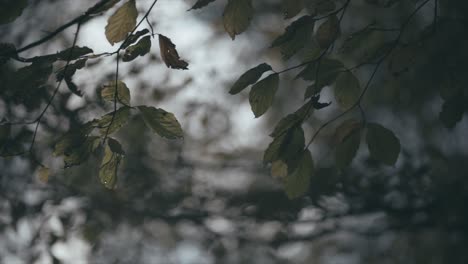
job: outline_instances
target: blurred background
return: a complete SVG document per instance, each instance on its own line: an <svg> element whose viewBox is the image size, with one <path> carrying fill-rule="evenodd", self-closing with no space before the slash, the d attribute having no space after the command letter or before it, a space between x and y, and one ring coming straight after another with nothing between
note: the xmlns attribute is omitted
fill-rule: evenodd
<svg viewBox="0 0 468 264"><path fill-rule="evenodd" d="M241 73L263 62L268 62L278 72L301 62L301 54L284 62L278 49L269 48L272 42L296 18L284 19L281 0L254 0L255 15L247 31L232 40L223 28L222 15L226 1L218 0L199 10L186 11L196 2L192 0L159 0L148 18L155 32L167 36L176 44L180 57L190 63L187 71L168 69L161 60L157 39L152 39L151 54L120 65L119 76L130 88L132 105L150 105L174 113L184 129L184 139L171 141L160 138L147 129L141 119L134 118L116 135L126 152L124 163L119 170L117 188L111 191L100 184L98 174L100 159L94 156L81 165L64 169L63 160L53 156L53 145L66 131L111 111L113 106L99 98L100 87L114 78L115 56L89 60L85 68L76 72L73 80L83 93L83 97L76 96L63 85L41 123L32 155L0 158L0 263L161 263L165 264L244 263L328 263L338 264L371 263L467 263L468 201L467 158L468 154L467 119L462 117L453 129L447 129L438 117L443 105L455 96L468 97L466 82L467 4L463 1L429 1L415 17L403 37L398 56L392 56L377 74L363 103L367 120L378 122L393 130L400 140L402 148L397 164L390 168L371 159L363 143L351 167L341 172L334 165L333 135L338 122L323 130L310 147L316 166L308 194L301 199L289 200L278 182L271 178L269 167L262 164L263 154L271 139L268 135L280 119L302 106L306 82L296 79L297 70L281 74L280 88L272 107L263 117L256 119L251 111L246 91L234 97L227 92ZM20 47L38 39L86 11L97 1L33 0L14 23L0 25L0 41ZM347 35L375 22L388 28L398 28L422 1L414 0L386 1L357 1L352 1L343 18L339 45ZM0 118L7 121L34 120L44 107L56 84L52 76L44 86L18 94L7 89L3 80L23 63L10 61L0 66ZM90 47L96 54L116 50L107 42L104 31L108 18L119 5L82 25L76 45ZM321 94L321 101L332 102L331 106L314 112L304 125L306 143L321 124L341 111L334 101L332 90L326 87ZM54 53L72 45L75 28L71 27L47 43L20 54L25 58ZM35 125L12 126L9 142L15 149L27 148ZM438 28L425 40L420 34L434 23L433 14L437 3ZM361 66L356 73L363 85L369 77L373 66ZM48 179L38 179L38 161L52 170ZM336 56L350 66L358 64L357 58L337 52ZM139 0L137 6L141 18L153 1ZM396 34L390 30L381 38L392 39ZM361 116L358 110L343 119ZM390 8L378 7L393 2ZM337 9L345 1L336 1Z"/></svg>

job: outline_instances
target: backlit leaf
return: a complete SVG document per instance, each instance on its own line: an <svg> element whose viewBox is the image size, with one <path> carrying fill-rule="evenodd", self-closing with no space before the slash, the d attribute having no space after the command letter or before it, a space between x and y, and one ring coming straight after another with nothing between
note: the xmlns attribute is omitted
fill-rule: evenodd
<svg viewBox="0 0 468 264"><path fill-rule="evenodd" d="M234 40L236 36L240 34L246 30L249 25L252 18L254 12L252 4L252 0L229 0L224 10L223 15L223 21L224 27L226 31L230 36Z"/></svg>
<svg viewBox="0 0 468 264"><path fill-rule="evenodd" d="M40 166L37 172L37 176L40 182L47 183L49 179L50 171L50 169L46 167L42 166Z"/></svg>
<svg viewBox="0 0 468 264"><path fill-rule="evenodd" d="M107 114L102 117L97 122L99 130L102 135L111 134L117 131L125 125L128 121L130 114L130 108L125 106L120 108L116 111L117 112L112 112Z"/></svg>
<svg viewBox="0 0 468 264"><path fill-rule="evenodd" d="M168 38L163 35L159 34L159 41L160 51L162 59L165 63L168 68L179 69L187 70L188 63L185 61L180 59L179 55L176 49L176 45L172 43L172 41Z"/></svg>
<svg viewBox="0 0 468 264"><path fill-rule="evenodd" d="M255 83L261 77L264 72L272 70L271 66L265 63L262 63L242 74L239 78L230 89L229 93L234 95L240 92L250 85Z"/></svg>
<svg viewBox="0 0 468 264"><path fill-rule="evenodd" d="M281 160L277 160L273 162L271 168L271 176L275 179L283 180L287 177L288 171L288 167L286 163Z"/></svg>
<svg viewBox="0 0 468 264"><path fill-rule="evenodd" d="M117 82L117 86L114 81L109 83L104 85L101 91L101 95L102 99L110 102L114 102L116 94L117 96L117 101L125 105L130 105L130 91L129 89L124 82L120 81ZM116 86L117 88L117 95L116 92Z"/></svg>
<svg viewBox="0 0 468 264"><path fill-rule="evenodd" d="M265 113L272 104L275 95L279 85L279 74L272 74L255 84L251 89L249 96L249 101L253 112L255 117L259 117Z"/></svg>
<svg viewBox="0 0 468 264"><path fill-rule="evenodd" d="M64 157L65 169L73 166L79 165L85 162L89 158L90 154L96 150L100 143L100 137L94 136L90 136L85 138L75 142L74 141L74 145L68 148L65 152L63 156Z"/></svg>
<svg viewBox="0 0 468 264"><path fill-rule="evenodd" d="M386 128L378 124L374 123L369 123L367 126L367 134L366 139L371 157L382 162L387 165L394 165L398 158L400 151L400 143L399 139L395 136L393 132Z"/></svg>
<svg viewBox="0 0 468 264"><path fill-rule="evenodd" d="M99 174L99 178L101 182L106 188L110 189L114 189L116 185L117 179L117 172L120 164L123 158L123 150L121 153L122 148L119 142L111 138L109 138L104 151L104 155L100 167Z"/></svg>
<svg viewBox="0 0 468 264"><path fill-rule="evenodd" d="M134 29L136 25L136 21L138 13L136 6L135 0L130 0L116 10L114 14L108 19L108 22L105 28L105 34L108 41L112 45L121 41L125 40L129 32L130 32Z"/></svg>
<svg viewBox="0 0 468 264"><path fill-rule="evenodd" d="M4 1L2 0L0 3L0 25L12 22L18 17L22 14L23 10L27 7L28 3L28 0L19 0L9 1L11 0Z"/></svg>
<svg viewBox="0 0 468 264"><path fill-rule="evenodd" d="M139 56L143 56L149 52L151 47L151 43L150 36L146 36L139 40L137 44L131 46L126 49L122 59L125 63L132 60Z"/></svg>
<svg viewBox="0 0 468 264"><path fill-rule="evenodd" d="M343 109L347 109L353 106L358 100L360 96L361 90L360 86L359 81L350 71L346 71L341 73L338 77L335 84L334 89L335 98L338 103Z"/></svg>
<svg viewBox="0 0 468 264"><path fill-rule="evenodd" d="M294 199L299 197L303 195L308 192L311 177L313 173L314 169L314 165L313 160L311 154L309 150L304 150L301 156L298 160L298 164L296 169L290 174L286 178L284 189L289 199Z"/></svg>
<svg viewBox="0 0 468 264"><path fill-rule="evenodd" d="M162 109L152 107L142 106L137 107L140 111L145 122L151 129L162 137L169 139L175 139L183 137L183 132L181 126L173 114L166 111Z"/></svg>
<svg viewBox="0 0 468 264"><path fill-rule="evenodd" d="M340 23L338 19L335 15L333 15L328 18L325 22L320 25L316 33L316 38L317 42L321 48L326 48L328 47L335 41L339 34L340 30Z"/></svg>
<svg viewBox="0 0 468 264"><path fill-rule="evenodd" d="M149 31L148 29L144 29L133 33L129 36L127 37L125 41L122 45L122 49L126 49L129 46L135 43L141 36L145 35L150 32Z"/></svg>

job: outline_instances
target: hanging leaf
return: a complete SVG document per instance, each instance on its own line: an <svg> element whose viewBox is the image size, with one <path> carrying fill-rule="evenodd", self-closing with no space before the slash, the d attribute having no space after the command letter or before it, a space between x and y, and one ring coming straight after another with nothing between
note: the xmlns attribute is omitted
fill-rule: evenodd
<svg viewBox="0 0 468 264"><path fill-rule="evenodd" d="M183 132L181 126L173 114L166 111L162 109L152 107L142 106L137 107L140 111L145 122L151 129L162 137L169 139L175 139L183 137Z"/></svg>
<svg viewBox="0 0 468 264"><path fill-rule="evenodd" d="M57 72L56 77L57 77L57 81L65 80L66 83L70 91L76 95L82 97L83 95L76 85L72 80L73 76L78 69L82 69L86 64L87 59L82 59L80 60L79 60L74 63L68 64L68 66L64 68Z"/></svg>
<svg viewBox="0 0 468 264"><path fill-rule="evenodd" d="M189 64L185 61L180 59L179 55L176 49L176 45L173 44L171 40L163 35L159 34L159 42L161 55L162 59L165 63L168 68L178 69L182 69L186 70L188 65Z"/></svg>
<svg viewBox="0 0 468 264"><path fill-rule="evenodd" d="M82 144L93 130L95 125L94 121L92 121L82 125L81 127L72 129L60 138L55 144L54 149L53 156L62 156L71 153L71 149L76 147Z"/></svg>
<svg viewBox="0 0 468 264"><path fill-rule="evenodd" d="M309 98L316 94L320 93L323 87L333 84L339 75L344 69L344 65L340 61L333 59L323 58L316 62L308 64L295 78L301 78L307 81L314 81L314 84L308 87L305 94L305 98Z"/></svg>
<svg viewBox="0 0 468 264"><path fill-rule="evenodd" d="M355 33L348 36L343 43L340 49L340 53L348 55L352 55L360 62L367 62L375 60L388 51L388 44L390 44L386 42L385 34L381 31L373 30L368 28Z"/></svg>
<svg viewBox="0 0 468 264"><path fill-rule="evenodd" d="M97 122L99 130L102 135L108 135L113 133L121 129L128 121L130 114L130 108L125 106L120 108L115 112L112 112L107 114L102 117Z"/></svg>
<svg viewBox="0 0 468 264"><path fill-rule="evenodd" d="M67 61L70 60L75 60L87 54L92 53L93 53L93 50L87 47L83 47L75 46L70 48L69 48L60 52L56 54L56 58L59 60Z"/></svg>
<svg viewBox="0 0 468 264"><path fill-rule="evenodd" d="M340 30L340 23L338 18L334 15L328 18L325 22L320 25L316 33L316 38L317 42L321 48L328 48L337 38L339 34Z"/></svg>
<svg viewBox="0 0 468 264"><path fill-rule="evenodd" d="M109 137L108 142L105 148L104 155L101 164L99 172L99 177L101 182L106 188L110 189L114 189L116 185L117 179L117 174L118 168L123 158L124 154L121 146L119 142Z"/></svg>
<svg viewBox="0 0 468 264"><path fill-rule="evenodd" d="M262 63L242 74L239 78L230 89L229 93L233 95L238 93L240 92L250 85L256 83L260 77L261 77L264 72L272 70L271 66L265 63Z"/></svg>
<svg viewBox="0 0 468 264"><path fill-rule="evenodd" d="M0 4L0 25L12 22L22 14L23 10L27 7L28 3L28 0L18 0L12 1L9 0L5 1L1 1Z"/></svg>
<svg viewBox="0 0 468 264"><path fill-rule="evenodd" d="M84 140L74 142L75 144L78 143L77 145L70 146L66 151L63 156L64 157L65 169L73 166L79 165L85 162L89 158L90 154L94 152L98 147L100 143L100 137L94 136L84 137Z"/></svg>
<svg viewBox="0 0 468 264"><path fill-rule="evenodd" d="M123 41L131 31L135 28L136 24L136 20L138 15L138 10L137 12L135 0L129 0L116 11L108 20L108 22L105 28L105 34L107 39L111 45Z"/></svg>
<svg viewBox="0 0 468 264"><path fill-rule="evenodd" d="M274 40L271 47L275 47L279 46L284 59L287 60L303 48L306 44L310 42L311 37L311 33L313 32L314 23L315 21L312 16L302 16L302 17L293 22L286 28L285 32Z"/></svg>
<svg viewBox="0 0 468 264"><path fill-rule="evenodd" d="M288 134L284 133L274 138L265 151L264 154L263 160L264 164L270 163L280 159L281 148L285 139L287 135Z"/></svg>
<svg viewBox="0 0 468 264"><path fill-rule="evenodd" d="M271 175L274 179L283 180L287 177L288 171L288 167L286 163L281 160L277 160L273 162L271 168Z"/></svg>
<svg viewBox="0 0 468 264"><path fill-rule="evenodd" d="M311 106L311 102L308 102L295 112L291 114L288 115L279 121L274 130L270 135L272 137L277 137L281 135L294 126L300 125L309 115L312 108Z"/></svg>
<svg viewBox="0 0 468 264"><path fill-rule="evenodd" d="M149 31L148 29L145 29L138 31L134 33L127 37L125 41L122 45L122 49L125 49L129 46L136 42L141 36L145 35L150 32Z"/></svg>
<svg viewBox="0 0 468 264"><path fill-rule="evenodd" d="M37 176L40 182L41 181L43 183L47 183L49 179L50 171L50 169L46 167L42 166L40 166L37 172Z"/></svg>
<svg viewBox="0 0 468 264"><path fill-rule="evenodd" d="M356 154L360 144L361 136L361 125L359 121L351 119L344 122L336 129L335 136L337 140L338 144L336 148L335 153L336 166L339 168L344 168L350 165L352 161Z"/></svg>
<svg viewBox="0 0 468 264"><path fill-rule="evenodd" d="M256 118L257 118L264 114L272 104L275 95L279 85L279 74L272 74L255 84L251 89L249 96L249 101L253 112Z"/></svg>
<svg viewBox="0 0 468 264"><path fill-rule="evenodd" d="M251 0L229 0L224 10L223 15L223 21L224 27L226 31L234 41L236 35L238 35L245 31L249 25L252 18L254 12Z"/></svg>
<svg viewBox="0 0 468 264"><path fill-rule="evenodd" d="M289 19L294 17L301 12L304 7L304 5L303 0L283 0L282 2L282 6L283 14L285 19Z"/></svg>
<svg viewBox="0 0 468 264"><path fill-rule="evenodd" d="M308 192L311 177L313 173L314 169L314 165L313 160L311 154L309 150L305 150L302 154L298 161L298 165L296 169L291 174L286 177L285 188L286 193L289 199L294 199L299 197L303 195Z"/></svg>
<svg viewBox="0 0 468 264"><path fill-rule="evenodd" d="M149 52L151 47L151 41L150 36L145 36L136 44L132 46L131 46L126 49L122 59L125 62L131 61L134 59L139 56L143 56Z"/></svg>
<svg viewBox="0 0 468 264"><path fill-rule="evenodd" d="M296 168L298 159L297 160L297 156L301 153L304 148L305 144L304 132L301 126L297 125L288 129L286 133L284 133L277 137L275 137L266 150L264 154L264 164L278 160L283 160L288 166L288 170L292 171Z"/></svg>
<svg viewBox="0 0 468 264"><path fill-rule="evenodd" d="M189 10L189 11L191 10L198 9L202 8L215 1L216 0L197 0L197 1Z"/></svg>
<svg viewBox="0 0 468 264"><path fill-rule="evenodd" d="M124 82L120 81L117 82L117 85L115 83L115 81L109 83L104 85L101 91L101 98L106 101L112 102L113 103L115 99L115 96L117 95L117 101L127 106L130 105L130 91L129 89ZM117 87L117 94L115 92L116 87Z"/></svg>
<svg viewBox="0 0 468 264"><path fill-rule="evenodd" d="M463 96L464 95L459 94L447 100L443 103L442 110L439 115L439 119L441 120L445 127L450 128L454 128L458 122L462 120L464 112L468 110L468 98Z"/></svg>
<svg viewBox="0 0 468 264"><path fill-rule="evenodd" d="M400 151L400 143L399 139L395 136L393 132L382 126L378 124L374 123L369 123L367 126L367 134L366 139L370 153L371 157L382 162L387 165L394 165L398 158Z"/></svg>
<svg viewBox="0 0 468 264"><path fill-rule="evenodd" d="M358 100L360 96L361 90L360 86L359 81L350 71L345 71L340 74L337 79L334 88L335 99L341 107L343 109L347 109L353 106Z"/></svg>

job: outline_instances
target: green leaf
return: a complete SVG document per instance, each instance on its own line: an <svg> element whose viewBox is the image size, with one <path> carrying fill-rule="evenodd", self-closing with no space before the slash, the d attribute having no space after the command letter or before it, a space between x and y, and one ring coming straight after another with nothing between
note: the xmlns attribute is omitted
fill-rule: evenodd
<svg viewBox="0 0 468 264"><path fill-rule="evenodd" d="M339 34L340 30L340 22L337 17L334 15L328 18L325 22L321 24L317 30L316 34L316 38L317 42L321 48L327 48L335 41Z"/></svg>
<svg viewBox="0 0 468 264"><path fill-rule="evenodd" d="M68 168L74 166L79 165L85 162L89 158L90 154L96 150L100 143L100 137L94 136L89 136L74 142L73 141L74 145L67 148L64 154L64 158L65 168Z"/></svg>
<svg viewBox="0 0 468 264"><path fill-rule="evenodd" d="M468 110L468 98L461 95L457 95L447 100L443 103L442 110L439 115L439 119L441 120L445 127L450 128L454 128L458 122L460 122L462 119L465 111Z"/></svg>
<svg viewBox="0 0 468 264"><path fill-rule="evenodd" d="M310 16L303 16L290 24L286 29L284 33L275 39L270 47L275 47L279 46L284 59L287 60L295 54L300 50L308 43L311 38L311 34L313 30L315 20Z"/></svg>
<svg viewBox="0 0 468 264"><path fill-rule="evenodd" d="M311 106L311 102L308 102L295 112L291 114L288 115L279 121L279 122L274 129L274 131L269 135L272 137L277 137L281 135L294 126L302 124L303 121L308 117L310 113L309 113L312 108Z"/></svg>
<svg viewBox="0 0 468 264"><path fill-rule="evenodd" d="M55 144L54 149L53 156L62 156L67 154L71 152L70 149L75 148L80 145L85 141L88 136L93 130L95 125L95 121L91 121L82 125L81 127L72 129L60 138Z"/></svg>
<svg viewBox="0 0 468 264"><path fill-rule="evenodd" d="M284 16L285 19L289 19L296 16L298 14L299 14L304 7L304 5L303 0L283 0L282 3L282 8Z"/></svg>
<svg viewBox="0 0 468 264"><path fill-rule="evenodd" d="M358 100L360 96L361 90L360 86L359 81L350 71L346 71L341 73L338 77L335 84L334 89L335 98L338 103L343 109L347 109L353 106Z"/></svg>
<svg viewBox="0 0 468 264"><path fill-rule="evenodd" d="M118 168L123 158L123 153L122 148L119 142L109 137L108 142L105 148L104 155L101 164L99 172L99 178L101 182L106 188L110 189L114 189L117 181L117 174Z"/></svg>
<svg viewBox="0 0 468 264"><path fill-rule="evenodd" d="M189 10L189 11L191 10L198 9L202 8L215 1L216 0L198 0Z"/></svg>
<svg viewBox="0 0 468 264"><path fill-rule="evenodd" d="M271 168L271 176L275 179L283 180L287 177L288 173L288 167L286 163L281 160L277 160L273 162Z"/></svg>
<svg viewBox="0 0 468 264"><path fill-rule="evenodd" d="M262 63L251 69L242 74L239 78L230 89L229 93L233 95L238 93L240 92L250 85L256 83L260 77L261 77L264 72L272 70L271 66L265 63Z"/></svg>
<svg viewBox="0 0 468 264"><path fill-rule="evenodd" d="M129 46L136 42L141 36L145 35L150 32L149 31L148 29L145 29L141 30L131 34L131 35L127 37L125 41L122 45L122 49L126 49Z"/></svg>
<svg viewBox="0 0 468 264"><path fill-rule="evenodd" d="M314 81L314 84L308 87L305 94L305 98L308 98L316 94L320 93L321 89L326 86L333 84L340 73L344 71L344 66L341 61L327 58L323 58L316 62L308 64L295 78L301 78L307 81Z"/></svg>
<svg viewBox="0 0 468 264"><path fill-rule="evenodd" d="M249 96L249 101L253 112L256 118L257 118L264 114L268 109L272 105L274 97L279 85L279 74L272 74L255 84L251 89Z"/></svg>
<svg viewBox="0 0 468 264"><path fill-rule="evenodd" d="M336 164L338 168L344 168L350 165L352 161L356 154L359 147L361 138L361 134L360 123L354 120L349 120L340 125L337 129L336 134L338 138L338 144L336 148L335 155Z"/></svg>
<svg viewBox="0 0 468 264"><path fill-rule="evenodd" d="M297 125L288 129L286 133L281 134L277 137L275 137L266 150L264 154L264 163L273 162L280 159L286 162L289 170L294 170L297 164L297 155L301 153L305 145L304 133L301 126Z"/></svg>
<svg viewBox="0 0 468 264"><path fill-rule="evenodd" d="M134 29L136 25L136 21L138 13L136 6L135 0L129 0L116 11L108 20L108 22L105 28L105 34L107 39L111 45L118 42L122 41L126 38L128 33Z"/></svg>
<svg viewBox="0 0 468 264"><path fill-rule="evenodd" d="M254 12L251 0L229 0L224 10L223 15L223 19L224 27L226 31L234 41L236 35L238 35L245 31L249 25L252 18Z"/></svg>
<svg viewBox="0 0 468 264"><path fill-rule="evenodd" d="M28 3L28 0L18 0L10 1L12 0L7 0L5 1L1 1L0 4L0 25L12 22L22 14L23 10L27 7Z"/></svg>
<svg viewBox="0 0 468 264"><path fill-rule="evenodd" d="M117 131L125 125L128 121L130 114L130 108L125 106L120 108L116 111L117 112L112 112L107 114L102 117L97 122L100 132L102 135L111 134Z"/></svg>
<svg viewBox="0 0 468 264"><path fill-rule="evenodd" d="M103 100L111 102L114 102L115 97L116 85L117 87L117 96L118 100L117 101L125 105L130 105L130 91L129 89L124 82L120 81L117 82L117 86L114 81L109 83L104 85L101 91L101 96Z"/></svg>
<svg viewBox="0 0 468 264"><path fill-rule="evenodd" d="M152 107L142 106L137 107L140 111L145 122L151 129L162 137L169 139L175 139L183 137L183 132L181 126L173 114L166 111L162 109Z"/></svg>
<svg viewBox="0 0 468 264"><path fill-rule="evenodd" d="M378 124L374 123L369 123L367 126L367 134L366 139L370 153L371 157L382 162L387 165L394 165L398 158L400 151L400 143L399 139L395 136L393 132L382 126Z"/></svg>
<svg viewBox="0 0 468 264"><path fill-rule="evenodd" d="M69 60L75 60L87 54L92 53L93 53L93 50L87 47L84 47L74 46L60 52L56 54L57 59L60 60L66 61Z"/></svg>
<svg viewBox="0 0 468 264"><path fill-rule="evenodd" d="M314 169L314 165L313 160L311 154L309 150L305 150L302 154L298 161L298 165L296 169L292 173L286 177L285 188L286 193L289 199L294 199L299 197L303 195L308 191L310 183L310 179L313 173Z"/></svg>
<svg viewBox="0 0 468 264"><path fill-rule="evenodd" d="M265 151L264 154L263 160L264 164L266 164L270 162L273 162L280 159L281 148L285 139L287 135L288 134L282 134L277 137L274 138Z"/></svg>
<svg viewBox="0 0 468 264"><path fill-rule="evenodd" d="M149 52L151 48L151 43L150 36L146 36L144 37L138 41L138 43L134 45L129 47L126 49L122 59L125 62L131 61L137 57L139 56L143 56Z"/></svg>

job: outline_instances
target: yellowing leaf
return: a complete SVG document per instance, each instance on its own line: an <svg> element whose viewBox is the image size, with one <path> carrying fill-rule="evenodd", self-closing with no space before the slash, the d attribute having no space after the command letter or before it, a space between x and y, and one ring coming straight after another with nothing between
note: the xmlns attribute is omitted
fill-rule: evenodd
<svg viewBox="0 0 468 264"><path fill-rule="evenodd" d="M134 59L139 56L143 56L149 52L151 48L151 41L150 36L146 36L141 39L134 45L127 48L122 58L123 61L126 62L130 61Z"/></svg>
<svg viewBox="0 0 468 264"><path fill-rule="evenodd" d="M128 33L134 29L136 25L136 21L138 13L136 6L135 0L130 0L127 2L118 9L116 11L108 20L108 22L105 28L105 34L107 39L111 45L118 42L122 41L126 38Z"/></svg>
<svg viewBox="0 0 468 264"><path fill-rule="evenodd" d="M339 34L340 30L340 23L338 19L335 15L333 15L328 18L325 22L320 25L316 33L316 38L317 42L321 48L326 48L328 47L335 41Z"/></svg>
<svg viewBox="0 0 468 264"><path fill-rule="evenodd" d="M293 17L300 13L304 6L303 0L283 0L282 2L282 6L283 12L285 19L288 19Z"/></svg>
<svg viewBox="0 0 468 264"><path fill-rule="evenodd" d="M285 185L284 187L287 195L289 199L294 199L299 197L303 195L308 191L310 182L310 177L312 176L314 169L314 165L313 160L311 154L309 150L305 150L299 159L297 168L291 174L286 177Z"/></svg>
<svg viewBox="0 0 468 264"><path fill-rule="evenodd" d="M341 73L338 77L336 81L334 89L335 97L338 103L343 109L347 109L351 107L358 101L361 91L359 81L351 72L347 71Z"/></svg>
<svg viewBox="0 0 468 264"><path fill-rule="evenodd" d="M140 111L145 122L151 129L162 137L169 139L175 139L183 137L183 132L181 127L179 123L173 114L166 111L162 109L152 107L142 106L137 107Z"/></svg>
<svg viewBox="0 0 468 264"><path fill-rule="evenodd" d="M125 106L120 108L115 112L112 112L107 114L102 117L97 121L100 132L103 135L107 134L111 134L117 131L127 123L130 115L130 108Z"/></svg>
<svg viewBox="0 0 468 264"><path fill-rule="evenodd" d="M99 177L101 182L106 188L110 189L114 189L116 184L117 178L117 174L118 168L123 158L123 152L119 152L122 149L119 142L111 138L109 138L105 148L104 155L101 164L99 172ZM117 147L117 152L116 150Z"/></svg>
<svg viewBox="0 0 468 264"><path fill-rule="evenodd" d="M272 104L274 97L279 85L279 74L272 74L267 77L254 85L251 89L249 96L249 101L253 112L256 118L264 114Z"/></svg>
<svg viewBox="0 0 468 264"><path fill-rule="evenodd" d="M101 91L101 95L102 99L103 99L110 102L114 102L116 95L118 100L117 101L125 105L130 105L130 93L129 89L124 82L120 81L118 81L116 86L114 81L104 85ZM116 87L117 85L117 94L114 92L116 91Z"/></svg>
<svg viewBox="0 0 468 264"><path fill-rule="evenodd" d="M251 20L253 16L253 12L254 12L251 0L229 0L224 10L223 15L223 21L224 27L226 31L234 41L236 35L238 35L245 31L249 25Z"/></svg>
<svg viewBox="0 0 468 264"><path fill-rule="evenodd" d="M40 181L44 183L47 183L49 178L50 172L49 168L41 166L38 170L37 172L37 176Z"/></svg>
<svg viewBox="0 0 468 264"><path fill-rule="evenodd" d="M382 162L387 165L394 165L398 158L400 150L400 143L399 139L395 136L393 132L382 126L378 124L374 123L367 124L367 134L366 139L371 157Z"/></svg>
<svg viewBox="0 0 468 264"><path fill-rule="evenodd" d="M277 160L272 163L271 172L271 176L275 179L284 180L288 173L288 167L286 163L281 160Z"/></svg>
<svg viewBox="0 0 468 264"><path fill-rule="evenodd" d="M254 83L261 77L263 73L267 71L272 70L271 66L265 63L262 63L244 73L239 78L230 89L229 93L234 95L240 92L250 85Z"/></svg>
<svg viewBox="0 0 468 264"><path fill-rule="evenodd" d="M7 0L5 1L1 1L0 10L0 25L3 24L9 23L13 21L22 14L23 10L27 7L28 3L28 0Z"/></svg>
<svg viewBox="0 0 468 264"><path fill-rule="evenodd" d="M159 34L159 41L160 51L162 59L165 63L168 68L178 69L182 69L186 70L188 65L189 64L185 61L180 59L179 55L176 49L176 45L172 43L170 39L163 35Z"/></svg>

